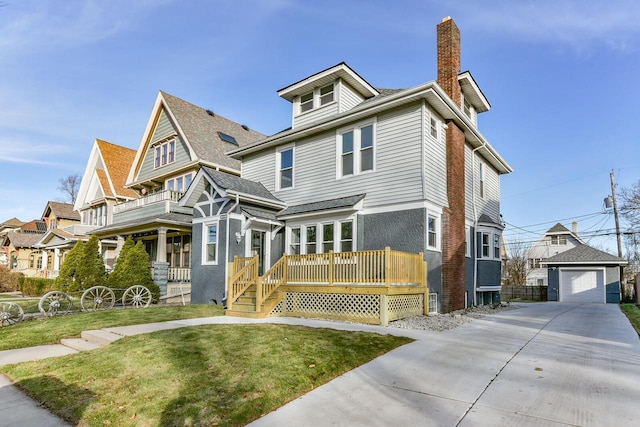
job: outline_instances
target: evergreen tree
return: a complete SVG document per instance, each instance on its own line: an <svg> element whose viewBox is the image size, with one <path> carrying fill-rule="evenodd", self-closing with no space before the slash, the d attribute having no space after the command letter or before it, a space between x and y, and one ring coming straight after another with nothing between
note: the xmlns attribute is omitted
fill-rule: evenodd
<svg viewBox="0 0 640 427"><path fill-rule="evenodd" d="M74 282L75 282L76 271L78 263L84 251L84 242L78 241L66 256L61 266L58 277L55 280L55 288L61 290L70 290L71 287L76 287Z"/></svg>
<svg viewBox="0 0 640 427"><path fill-rule="evenodd" d="M109 286L113 289L118 289L123 290L132 286L138 285L147 287L151 292L153 296L153 300L157 301L159 297L160 289L153 281L149 267L150 260L148 255L142 242L138 241L135 245L133 241L129 236L126 241L117 260L114 270L109 276L108 280Z"/></svg>
<svg viewBox="0 0 640 427"><path fill-rule="evenodd" d="M76 278L77 290L84 290L94 286L104 286L106 283L106 271L103 258L99 250L99 240L96 235L92 235L88 242L84 245L83 250L76 268Z"/></svg>

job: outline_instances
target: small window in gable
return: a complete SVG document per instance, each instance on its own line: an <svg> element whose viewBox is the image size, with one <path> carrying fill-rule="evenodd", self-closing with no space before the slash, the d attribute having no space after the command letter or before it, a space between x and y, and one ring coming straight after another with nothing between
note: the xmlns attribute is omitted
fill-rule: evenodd
<svg viewBox="0 0 640 427"><path fill-rule="evenodd" d="M327 104L334 101L334 86L335 85L331 84L320 88L320 104L321 106Z"/></svg>
<svg viewBox="0 0 640 427"><path fill-rule="evenodd" d="M300 112L303 113L312 109L313 109L313 92L309 92L301 96L300 101Z"/></svg>
<svg viewBox="0 0 640 427"><path fill-rule="evenodd" d="M155 147L154 154L154 168L158 168L174 162L176 157L176 143L174 139L163 142L159 144Z"/></svg>

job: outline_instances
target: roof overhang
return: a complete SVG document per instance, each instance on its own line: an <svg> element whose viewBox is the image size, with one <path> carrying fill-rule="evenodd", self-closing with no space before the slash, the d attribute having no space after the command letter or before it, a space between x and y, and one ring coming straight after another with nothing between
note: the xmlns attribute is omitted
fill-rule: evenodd
<svg viewBox="0 0 640 427"><path fill-rule="evenodd" d="M464 99L468 101L475 109L479 113L489 111L491 107L487 99L468 70L458 75L458 81L460 85Z"/></svg>
<svg viewBox="0 0 640 427"><path fill-rule="evenodd" d="M426 100L444 120L453 120L464 132L466 141L475 149L501 174L505 174L513 172L512 168L498 153L478 130L471 121L435 81L431 81L409 89L362 104L346 112L337 115L332 119L327 121L293 129L282 132L267 138L249 146L231 151L226 154L237 159L250 154L285 143L289 143L321 132L331 130L369 117L403 105L422 100Z"/></svg>
<svg viewBox="0 0 640 427"><path fill-rule="evenodd" d="M380 93L345 63L341 63L315 74L277 91L279 96L293 103L295 97L312 91L314 88L324 86L334 82L336 79L340 78L366 98L370 98Z"/></svg>

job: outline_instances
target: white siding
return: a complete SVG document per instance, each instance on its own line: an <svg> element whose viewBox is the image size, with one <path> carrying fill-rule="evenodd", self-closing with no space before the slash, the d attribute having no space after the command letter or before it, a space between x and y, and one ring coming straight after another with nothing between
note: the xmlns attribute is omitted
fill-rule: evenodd
<svg viewBox="0 0 640 427"><path fill-rule="evenodd" d="M339 82L341 83L337 85L339 92L338 94L339 112L343 112L349 110L353 108L365 100L363 97L352 89L352 88L342 81Z"/></svg>
<svg viewBox="0 0 640 427"><path fill-rule="evenodd" d="M325 105L311 110L301 114L294 117L293 122L293 128L302 127L309 124L326 120L335 115L338 114L338 103L334 101L334 102Z"/></svg>
<svg viewBox="0 0 640 427"><path fill-rule="evenodd" d="M421 109L418 104L377 117L375 128L375 171L337 179L336 164L336 130L322 133L295 143L294 170L294 188L275 191L275 148L244 158L242 176L251 180L259 181L277 197L291 205L300 204L359 194L366 192L365 207L376 206L411 201L422 200L421 151Z"/></svg>
<svg viewBox="0 0 640 427"><path fill-rule="evenodd" d="M425 182L427 199L436 204L442 206L448 206L447 197L446 155L446 132L442 125L442 120L432 112L425 108L424 119L425 151ZM431 117L435 118L438 122L438 135L437 139L431 136L431 125L430 121Z"/></svg>
<svg viewBox="0 0 640 427"><path fill-rule="evenodd" d="M479 155L477 150L474 155L471 146L465 146L465 168L466 216L474 221L473 212L474 191L475 192L476 212L477 217L486 214L495 221L499 221L500 209L500 176L495 168ZM480 167L481 162L484 166L484 197L480 197L479 185ZM473 156L475 156L475 165L474 163Z"/></svg>

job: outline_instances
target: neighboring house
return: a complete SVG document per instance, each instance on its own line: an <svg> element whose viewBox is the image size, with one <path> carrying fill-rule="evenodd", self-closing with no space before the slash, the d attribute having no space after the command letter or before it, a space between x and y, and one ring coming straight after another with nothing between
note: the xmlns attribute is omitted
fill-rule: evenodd
<svg viewBox="0 0 640 427"><path fill-rule="evenodd" d="M552 256L542 261L541 265L546 267L548 275L548 301L595 303L621 303L621 279L623 266L627 265L627 261L623 259L593 248L585 244L581 244L577 246Z"/></svg>
<svg viewBox="0 0 640 427"><path fill-rule="evenodd" d="M9 232L20 228L24 223L24 222L14 217L0 224L0 241L2 241L3 237ZM9 265L9 261L10 259L9 254L2 250L0 253L0 265L7 266Z"/></svg>
<svg viewBox="0 0 640 427"><path fill-rule="evenodd" d="M203 166L234 175L240 175L240 161L229 157L225 153L264 138L263 134L164 92L160 91L156 100L138 149L131 163L124 186L135 194L135 198L113 206L113 217L110 223L93 231L102 240L117 240L119 249L128 235L144 243L152 263L154 279L159 285L164 296L190 287L192 251L192 215L193 209L179 206L178 201L189 187L194 177Z"/></svg>
<svg viewBox="0 0 640 427"><path fill-rule="evenodd" d="M41 218L46 224L48 230L59 229L74 225L80 224L80 216L78 212L74 210L74 205L60 202L49 201L46 206Z"/></svg>
<svg viewBox="0 0 640 427"><path fill-rule="evenodd" d="M41 252L35 246L38 241L47 232L47 226L45 221L41 220L34 220L23 224L18 227L14 227L9 231L0 236L0 246L8 260L8 268L14 272L21 273L29 277L34 277L40 274L44 260Z"/></svg>
<svg viewBox="0 0 640 427"><path fill-rule="evenodd" d="M578 235L578 231L577 222L573 222L571 231L561 224L557 223L546 232L541 239L537 242L528 250L526 255L527 261L527 286L548 286L548 276L547 269L540 263L546 259L584 244Z"/></svg>
<svg viewBox="0 0 640 427"><path fill-rule="evenodd" d="M409 89L383 89L374 87L344 62L314 74L279 90L278 94L292 104L292 128L233 151L229 154L242 163L242 179L209 168L201 170L179 205L193 208L193 252L192 301L199 303L226 300L230 264L235 256L258 256L262 273L284 255L392 249L416 254L421 252L428 263L428 291L437 298L438 311L447 312L475 305L500 301L501 259L500 176L512 172L511 168L478 130L477 115L490 109L489 103L468 71L460 73L460 33L452 19L446 17L438 27L438 79Z"/></svg>

